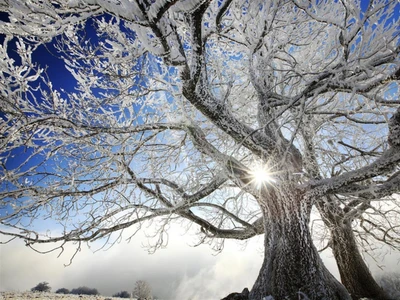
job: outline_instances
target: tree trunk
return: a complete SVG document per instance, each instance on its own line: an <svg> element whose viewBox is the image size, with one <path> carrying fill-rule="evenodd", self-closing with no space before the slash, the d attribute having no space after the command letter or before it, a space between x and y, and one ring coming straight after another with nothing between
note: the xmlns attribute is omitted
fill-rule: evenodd
<svg viewBox="0 0 400 300"><path fill-rule="evenodd" d="M390 299L384 292L382 288L377 284L364 261L358 249L353 231L350 223L343 223L340 225L330 227L331 235L331 240L333 253L337 263L342 283L347 288L353 299L366 298L377 299Z"/></svg>
<svg viewBox="0 0 400 300"><path fill-rule="evenodd" d="M269 185L263 192L262 201L260 205L264 213L265 235L265 255L262 267L248 299L260 300L271 294L276 299L302 299L302 295L306 295L310 299L351 299L347 291L329 272L323 264L316 249L313 244L308 225L311 207L311 200L307 200L295 189L289 186L273 188Z"/></svg>
<svg viewBox="0 0 400 300"><path fill-rule="evenodd" d="M363 259L359 251L353 231L351 227L351 220L344 221L345 216L343 211L332 199L328 197L325 203L321 202L317 203L318 209L325 224L329 228L331 235L331 246L338 268L342 283L350 293L353 299L367 298L374 299L390 299L376 282Z"/></svg>

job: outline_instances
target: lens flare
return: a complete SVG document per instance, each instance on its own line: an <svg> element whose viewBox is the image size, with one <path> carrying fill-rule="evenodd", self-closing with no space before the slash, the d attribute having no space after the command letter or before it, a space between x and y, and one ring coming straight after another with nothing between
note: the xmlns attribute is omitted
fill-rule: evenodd
<svg viewBox="0 0 400 300"><path fill-rule="evenodd" d="M268 183L274 183L276 182L274 178L272 177L270 172L269 171L269 170L264 167L257 167L251 172L253 179L253 181L257 187L260 187Z"/></svg>

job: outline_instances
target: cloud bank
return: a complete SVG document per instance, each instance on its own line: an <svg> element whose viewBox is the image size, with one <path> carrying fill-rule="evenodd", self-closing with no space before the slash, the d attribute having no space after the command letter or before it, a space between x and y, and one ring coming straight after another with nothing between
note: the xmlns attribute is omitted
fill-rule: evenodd
<svg viewBox="0 0 400 300"><path fill-rule="evenodd" d="M190 233L187 238L178 230L171 230L168 247L150 255L141 245L146 243L146 237L142 234L138 234L129 244L123 241L106 251L102 250L95 252L84 246L74 259L72 265L65 267L73 253L74 247L67 247L62 255L58 258L59 252L53 252L45 255L37 253L26 247L22 241L16 241L0 246L0 291L27 291L41 281L48 281L53 291L63 287L70 289L83 285L93 288L97 288L102 295L108 296L123 290L132 291L135 281L140 280L148 281L155 295L163 299L216 299L225 296L231 292L240 290L245 287L250 288L256 278L262 259L262 238L256 238L245 248L236 242L228 241L223 252L217 255L208 245L201 245L197 247L191 247L188 243L191 239Z"/></svg>
<svg viewBox="0 0 400 300"><path fill-rule="evenodd" d="M109 296L123 290L132 291L134 284L137 280L146 280L152 288L154 295L162 299L186 299L194 300L219 299L232 292L239 292L245 287L251 288L258 274L262 261L262 237L253 238L246 247L233 241L227 241L223 252L217 256L207 245L192 247L188 245L191 236L186 237L178 230L171 230L169 244L166 249L162 249L151 255L146 252L141 245L146 242L146 236L139 234L129 244L123 241L106 251L101 250L96 253L84 246L75 258L71 266L63 267L68 263L73 251L72 247L67 248L61 257L57 258L58 253L39 254L24 246L23 241L14 241L9 244L0 246L0 291L24 291L33 287L39 282L48 281L53 290L64 287L70 289L82 286L97 288L102 295ZM322 256L326 265L334 275L338 276L337 269L330 253L325 251ZM388 268L398 269L397 256L390 255L385 258ZM378 269L371 264L373 271Z"/></svg>

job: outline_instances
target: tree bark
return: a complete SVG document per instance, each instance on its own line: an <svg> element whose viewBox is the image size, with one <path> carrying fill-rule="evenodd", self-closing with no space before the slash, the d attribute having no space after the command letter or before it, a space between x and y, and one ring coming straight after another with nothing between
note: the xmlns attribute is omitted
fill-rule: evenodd
<svg viewBox="0 0 400 300"><path fill-rule="evenodd" d="M347 291L329 272L323 264L313 243L308 225L312 201L303 197L301 193L292 188L284 187L273 188L269 186L265 190L262 198L264 202L260 204L264 213L265 235L265 257L258 277L251 291L249 299L260 300L267 296L271 295L276 299L301 299L303 294L310 299L351 299Z"/></svg>
<svg viewBox="0 0 400 300"><path fill-rule="evenodd" d="M316 203L318 209L325 224L329 229L331 236L330 245L336 261L341 279L342 284L346 287L353 299L367 298L372 299L390 299L383 290L376 282L361 255L351 226L351 220L345 220L345 215L342 209L329 197L325 201Z"/></svg>
<svg viewBox="0 0 400 300"><path fill-rule="evenodd" d="M353 299L367 298L376 300L390 299L384 292L382 288L377 284L364 261L358 249L353 231L350 223L343 223L340 225L330 227L331 235L331 240L333 253L337 263L342 283L347 289Z"/></svg>

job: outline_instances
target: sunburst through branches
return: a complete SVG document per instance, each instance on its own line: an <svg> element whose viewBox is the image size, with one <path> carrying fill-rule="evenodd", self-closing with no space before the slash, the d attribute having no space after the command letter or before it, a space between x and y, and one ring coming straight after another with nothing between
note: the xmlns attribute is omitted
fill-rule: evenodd
<svg viewBox="0 0 400 300"><path fill-rule="evenodd" d="M260 188L266 185L276 183L276 181L273 176L273 174L270 169L267 165L258 165L251 171L252 181L257 188Z"/></svg>

